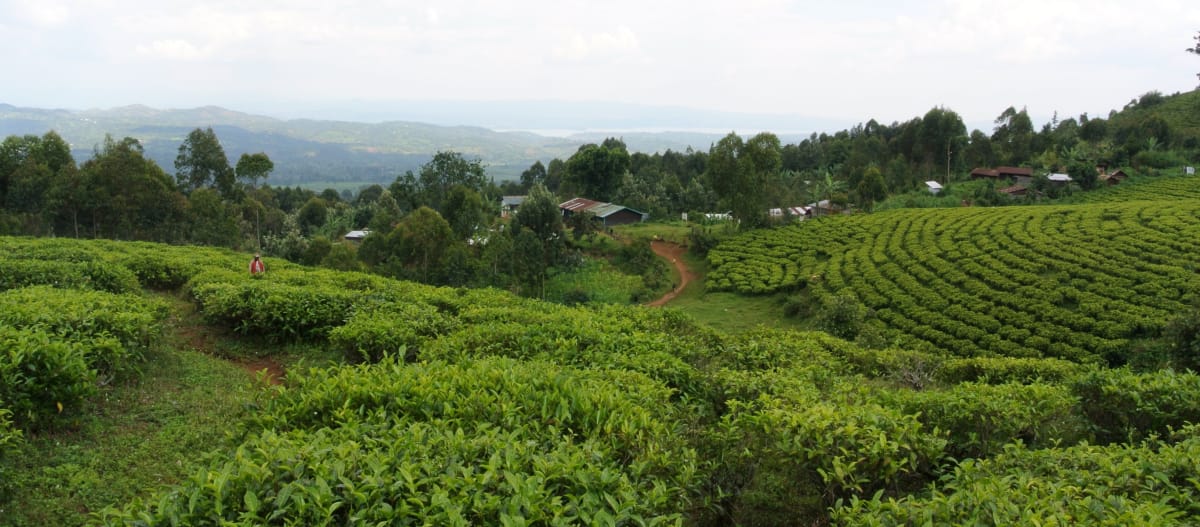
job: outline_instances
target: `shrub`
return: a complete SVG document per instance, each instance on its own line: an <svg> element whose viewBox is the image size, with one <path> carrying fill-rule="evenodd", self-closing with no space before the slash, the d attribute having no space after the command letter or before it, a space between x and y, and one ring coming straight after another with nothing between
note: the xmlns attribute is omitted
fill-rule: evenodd
<svg viewBox="0 0 1200 527"><path fill-rule="evenodd" d="M826 299L822 303L821 309L816 316L816 322L818 327L836 337L853 340L858 334L871 311L864 306L852 294L844 293L835 295Z"/></svg>
<svg viewBox="0 0 1200 527"><path fill-rule="evenodd" d="M419 302L392 303L375 309L363 310L352 316L345 325L330 330L329 340L332 344L342 349L346 359L352 362L358 361L377 362L386 355L397 355L407 360L414 360L425 343L440 335L448 333L459 326L457 319L441 313L433 306Z"/></svg>
<svg viewBox="0 0 1200 527"><path fill-rule="evenodd" d="M12 413L6 406L4 400L0 398L0 509L10 500L12 494L15 489L13 485L13 478L10 473L6 460L23 440L22 432L14 426L11 419Z"/></svg>
<svg viewBox="0 0 1200 527"><path fill-rule="evenodd" d="M1083 414L1089 421L1097 441L1108 443L1137 440L1154 435L1165 435L1172 429L1191 423L1200 423L1200 375L1192 373L1179 373L1169 370L1140 374L1124 369L1091 371L1071 381L1071 390L1079 398Z"/></svg>
<svg viewBox="0 0 1200 527"><path fill-rule="evenodd" d="M938 377L946 383L955 384L962 382L978 382L997 384L1013 382L1022 383L1032 383L1037 381L1054 382L1066 380L1085 371L1088 367L1066 360L1051 358L977 357L969 358L954 358L946 360L941 366Z"/></svg>
<svg viewBox="0 0 1200 527"><path fill-rule="evenodd" d="M118 376L135 369L143 354L158 338L162 321L166 315L166 304L129 294L119 295L98 291L66 290L43 286L36 286L0 292L0 323L21 327L40 327L69 341L85 343L87 364L106 376Z"/></svg>
<svg viewBox="0 0 1200 527"><path fill-rule="evenodd" d="M375 365L299 372L250 426L250 434L236 452L211 457L208 466L168 494L103 514L105 524L266 524L589 524L679 525L695 467L694 456L678 439L666 398L669 391L640 375L596 375L539 363L487 360L461 366L438 363L405 366L390 360Z"/></svg>
<svg viewBox="0 0 1200 527"><path fill-rule="evenodd" d="M853 496L867 496L886 490L894 491L927 482L934 467L941 459L945 441L924 431L916 417L873 404L839 404L817 401L800 404L764 397L750 404L734 403L724 425L739 432L726 448L741 444L743 468L725 471L747 474L745 488L724 490L755 502L750 508L758 521L772 522L785 521L804 523L803 518L818 519L830 505Z"/></svg>
<svg viewBox="0 0 1200 527"><path fill-rule="evenodd" d="M880 495L869 498L854 497L833 511L833 520L840 525L1073 525L1130 526L1191 525L1200 512L1200 489L1195 480L1195 460L1200 458L1200 438L1192 427L1184 431L1189 436L1176 444L1148 443L1137 446L1123 445L1101 446L1083 445L1060 449L1028 450L1019 445L1009 445L1001 455L988 460L963 462L927 493L897 499Z"/></svg>
<svg viewBox="0 0 1200 527"><path fill-rule="evenodd" d="M57 336L40 329L18 329L10 327L0 327L0 397L19 425L38 429L49 424L58 413L76 410L82 401L96 392L96 372L89 367L88 358L89 351L86 343L66 341ZM0 448L10 435L0 428Z"/></svg>
<svg viewBox="0 0 1200 527"><path fill-rule="evenodd" d="M944 390L917 391L901 390L887 393L882 397L905 414L916 415L925 428L943 431L948 439L947 452L957 459L987 457L1002 451L1004 445L1015 442L1038 448L1054 446L1060 442L1068 444L1078 442L1086 434L1086 424L1079 415L1076 400L1066 387L1037 384L1005 384L993 386L984 384L960 384Z"/></svg>
<svg viewBox="0 0 1200 527"><path fill-rule="evenodd" d="M45 285L63 288L75 288L90 289L115 293L132 293L140 290L140 285L134 273L123 266L96 260L77 262L65 260L45 260L25 258L2 258L0 262L0 290L13 289L35 285Z"/></svg>

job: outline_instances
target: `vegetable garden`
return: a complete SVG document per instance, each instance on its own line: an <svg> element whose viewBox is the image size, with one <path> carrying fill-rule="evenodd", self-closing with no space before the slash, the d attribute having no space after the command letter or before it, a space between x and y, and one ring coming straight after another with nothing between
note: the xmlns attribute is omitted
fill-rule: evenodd
<svg viewBox="0 0 1200 527"><path fill-rule="evenodd" d="M1084 327L1074 329L1080 344L1046 345L1061 352L949 356L928 345L873 351L822 333L759 329L732 336L699 325L678 311L616 306L568 307L524 299L496 290L436 288L367 275L276 264L260 278L244 273L246 256L208 249L108 242L0 238L6 264L0 354L0 473L13 470L6 447L30 436L70 427L75 400L103 392L109 375L134 375L156 338L165 308L143 289L172 290L195 304L206 324L266 351L278 343L303 342L340 351L342 364L294 369L239 424L236 432L201 459L189 478L80 519L102 525L728 525L933 523L1151 525L1190 524L1200 516L1194 467L1200 411L1200 375L1167 371L1140 373L1097 365ZM1156 303L1140 303L1149 326L1161 312L1186 301L1194 284L1189 274L1161 260L1138 273L1162 272ZM952 223L907 213L878 216L905 219L900 235L924 231L931 221L965 237L973 225L1003 222L975 211L955 211ZM1116 224L1129 213L1159 230L1172 223L1189 233L1188 209L1116 210ZM806 226L864 240L901 238L882 223L867 229L837 218ZM827 269L842 254L827 247L769 281L776 290L804 269ZM1069 231L1074 212L1049 208L1021 221ZM1101 272L1062 282L1115 305L1119 299L1090 286ZM910 287L935 278L944 290L955 284L929 271L909 284L897 268L878 272ZM1100 248L1064 249L1057 262L1079 262ZM883 264L916 249L884 244ZM910 308L950 309L929 293ZM1061 272L1036 261L1023 271L1034 277ZM1094 338L1116 346L1133 335L1116 332ZM1010 324L994 317L996 327L979 331L1001 335ZM1124 276L1134 287L1151 281L1136 273ZM979 303L996 301L981 284ZM777 247L771 257L786 261L788 250ZM1066 301L1041 300L1067 313ZM870 250L845 262L871 261ZM1129 235L1160 244L1141 231Z"/></svg>

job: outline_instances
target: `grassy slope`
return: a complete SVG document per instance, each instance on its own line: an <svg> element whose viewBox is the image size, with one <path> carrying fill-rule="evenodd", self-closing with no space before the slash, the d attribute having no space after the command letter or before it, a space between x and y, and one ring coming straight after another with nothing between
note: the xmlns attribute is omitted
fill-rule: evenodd
<svg viewBox="0 0 1200 527"><path fill-rule="evenodd" d="M685 257L685 261L691 270L697 274L697 278L675 299L666 306L681 310L700 322L727 333L739 333L761 326L782 329L804 329L803 325L795 319L782 317L782 305L783 299L782 295L746 296L728 292L708 291L706 284L707 263L704 259L689 252Z"/></svg>
<svg viewBox="0 0 1200 527"><path fill-rule="evenodd" d="M176 300L159 349L148 354L140 379L103 388L100 395L92 400L75 428L32 434L18 455L13 456L20 479L15 500L5 508L0 504L0 523L17 526L76 525L86 522L88 513L145 496L190 474L203 454L220 444L238 421L237 417L264 393L247 368L208 355L196 349L198 318L191 303Z"/></svg>

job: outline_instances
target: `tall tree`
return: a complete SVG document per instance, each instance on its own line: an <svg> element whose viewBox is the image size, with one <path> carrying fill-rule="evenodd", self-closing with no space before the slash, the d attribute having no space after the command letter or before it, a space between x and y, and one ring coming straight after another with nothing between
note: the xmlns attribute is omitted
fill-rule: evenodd
<svg viewBox="0 0 1200 527"><path fill-rule="evenodd" d="M713 189L745 228L759 227L767 221L767 195L768 181L779 172L781 165L780 141L774 134L761 133L744 142L737 134L731 132L710 149L708 161L708 178Z"/></svg>
<svg viewBox="0 0 1200 527"><path fill-rule="evenodd" d="M918 130L916 147L912 154L914 160L920 160L929 168L931 173L942 173L938 168L944 167L944 182L948 182L953 162L961 156L960 151L967 141L966 128L960 116L951 110L943 108L933 108L927 112L922 119Z"/></svg>
<svg viewBox="0 0 1200 527"><path fill-rule="evenodd" d="M458 240L467 240L484 224L486 209L482 198L478 192L465 186L456 184L451 187L443 206L444 210L443 216L450 226Z"/></svg>
<svg viewBox="0 0 1200 527"><path fill-rule="evenodd" d="M630 169L630 156L624 143L618 139L608 138L601 145L591 144L582 145L567 161L567 178L570 188L584 197L600 201L612 201L617 194L624 174Z"/></svg>
<svg viewBox="0 0 1200 527"><path fill-rule="evenodd" d="M1200 56L1200 33L1192 37L1195 43L1192 47L1186 49L1187 52L1195 54ZM1197 73L1197 77L1200 78L1200 73Z"/></svg>
<svg viewBox="0 0 1200 527"><path fill-rule="evenodd" d="M185 238L181 231L186 201L177 191L169 176L153 161L144 157L142 147L136 139L127 137L119 141L106 137L102 148L98 148L94 156L81 167L84 191L79 193L86 200L78 205L82 212L80 216L90 219L91 234L96 237L161 241L177 241Z"/></svg>
<svg viewBox="0 0 1200 527"><path fill-rule="evenodd" d="M537 161L522 173L520 177L520 182L522 189L526 192L536 184L544 184L546 180L547 174L546 168L540 161Z"/></svg>
<svg viewBox="0 0 1200 527"><path fill-rule="evenodd" d="M261 152L253 154L243 153L237 163L235 172L238 179L245 181L252 188L256 188L258 180L265 180L274 169L274 164L266 153Z"/></svg>
<svg viewBox="0 0 1200 527"><path fill-rule="evenodd" d="M468 160L459 153L451 151L439 151L430 161L420 167L417 183L419 192L419 204L428 206L440 213L444 212L443 204L452 186L460 185L487 197L487 181L484 167L478 159ZM395 189L392 194L397 194Z"/></svg>
<svg viewBox="0 0 1200 527"><path fill-rule="evenodd" d="M995 128L991 139L999 154L1000 162L1014 166L1028 163L1031 157L1031 148L1035 133L1033 127L1032 122L1025 109L1018 111L1009 106L995 121Z"/></svg>
<svg viewBox="0 0 1200 527"><path fill-rule="evenodd" d="M198 128L190 132L179 148L174 164L178 186L184 192L188 194L199 188L210 187L216 188L226 199L233 195L235 178L235 173L231 168L227 157L215 133L210 127L203 130Z"/></svg>

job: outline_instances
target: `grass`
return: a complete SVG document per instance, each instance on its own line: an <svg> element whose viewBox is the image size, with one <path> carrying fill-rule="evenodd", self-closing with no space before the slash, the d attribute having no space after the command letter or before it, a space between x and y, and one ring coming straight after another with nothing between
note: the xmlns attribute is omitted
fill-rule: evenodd
<svg viewBox="0 0 1200 527"><path fill-rule="evenodd" d="M686 263L697 275L697 279L690 283L683 292L665 307L681 310L699 321L726 333L739 333L761 326L784 329L806 329L800 322L783 316L783 307L784 295L746 296L729 292L710 292L706 290L707 261L689 252L684 257Z"/></svg>
<svg viewBox="0 0 1200 527"><path fill-rule="evenodd" d="M191 305L176 299L173 306L175 314L166 326L161 347L148 353L139 378L102 388L72 427L26 435L28 440L6 463L11 465L17 489L13 501L0 507L0 523L13 526L80 525L88 521L88 514L112 505L118 506L182 480L208 452L223 444L243 415L268 393L245 367L209 355L193 347L189 329L200 322Z"/></svg>
<svg viewBox="0 0 1200 527"><path fill-rule="evenodd" d="M564 303L582 302L593 303L628 304L644 288L642 277L629 275L620 272L605 260L588 260L579 268L568 272L555 274L548 279L545 288L545 299L553 302Z"/></svg>
<svg viewBox="0 0 1200 527"><path fill-rule="evenodd" d="M626 239L639 239L662 240L672 242L683 245L687 243L692 224L680 221L672 221L668 222L654 222L640 223L618 226L613 228L614 232Z"/></svg>

